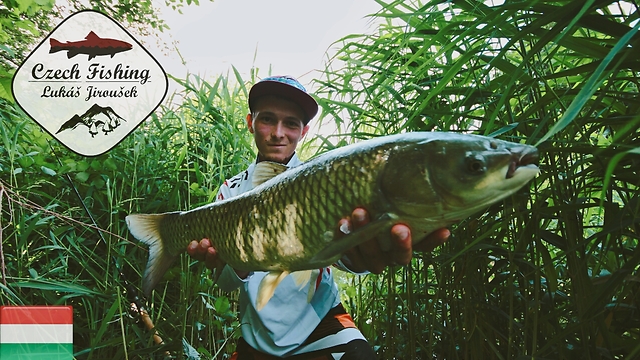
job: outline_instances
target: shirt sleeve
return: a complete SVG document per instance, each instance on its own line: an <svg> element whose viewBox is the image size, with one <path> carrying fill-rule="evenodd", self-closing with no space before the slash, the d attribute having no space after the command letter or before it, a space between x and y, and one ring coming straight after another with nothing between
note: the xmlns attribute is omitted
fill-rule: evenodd
<svg viewBox="0 0 640 360"><path fill-rule="evenodd" d="M228 198L231 197L229 185L228 187L228 181L225 181L220 187L217 194L215 198L215 201L220 201Z"/></svg>
<svg viewBox="0 0 640 360"><path fill-rule="evenodd" d="M236 289L248 281L253 274L252 272L244 279L239 278L237 274L233 268L229 265L225 265L218 280L217 284L220 289L225 292L230 292Z"/></svg>

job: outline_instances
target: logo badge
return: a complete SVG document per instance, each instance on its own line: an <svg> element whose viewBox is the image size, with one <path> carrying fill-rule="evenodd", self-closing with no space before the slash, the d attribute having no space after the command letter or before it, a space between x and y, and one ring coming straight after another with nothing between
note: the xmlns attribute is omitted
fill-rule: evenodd
<svg viewBox="0 0 640 360"><path fill-rule="evenodd" d="M161 66L141 44L119 24L105 14L91 10L84 10L70 16L57 26L31 53L17 70L12 83L14 97L21 108L42 127L55 138L71 150L81 155L95 156L105 153L118 144L158 107L166 95L168 88L168 78Z"/></svg>

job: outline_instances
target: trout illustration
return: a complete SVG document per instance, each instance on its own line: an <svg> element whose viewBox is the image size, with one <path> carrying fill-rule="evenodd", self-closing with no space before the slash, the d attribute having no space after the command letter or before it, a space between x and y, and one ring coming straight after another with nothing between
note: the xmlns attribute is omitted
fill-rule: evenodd
<svg viewBox="0 0 640 360"><path fill-rule="evenodd" d="M260 284L257 305L258 310L266 304L282 279L292 272L296 283L303 286L311 280L312 270L328 266L339 260L345 251L376 236L383 250L391 248L390 227L399 222L410 225L413 240L420 240L433 231L459 221L514 193L538 174L538 153L535 147L481 136L441 132L414 132L376 138L329 151L291 170L278 163L262 162L257 164L253 175L254 189L238 196L187 211L158 214L133 214L126 217L128 227L133 236L150 247L149 258L143 281L143 291L149 294L178 255L184 252L190 241L209 238L222 260L235 269L250 271L269 271ZM339 220L349 215L357 207L364 207L370 214L370 223L341 237L335 237Z"/></svg>
<svg viewBox="0 0 640 360"><path fill-rule="evenodd" d="M79 54L87 54L89 60L98 56L108 55L113 58L116 53L127 51L132 49L132 45L129 43L121 40L106 38L101 38L92 31L91 30L84 40L72 42L68 41L64 43L52 38L50 40L50 49L49 53L54 53L60 51L67 50L67 57L71 58Z"/></svg>

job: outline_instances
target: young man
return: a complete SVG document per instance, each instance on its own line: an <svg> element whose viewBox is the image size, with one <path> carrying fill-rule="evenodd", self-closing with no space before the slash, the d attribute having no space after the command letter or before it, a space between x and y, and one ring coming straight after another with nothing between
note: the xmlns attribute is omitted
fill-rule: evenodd
<svg viewBox="0 0 640 360"><path fill-rule="evenodd" d="M331 268L320 269L317 279L315 293L309 303L307 287L301 290L290 277L285 278L276 289L275 294L262 310L258 311L255 307L258 285L267 272L250 272L235 270L226 264L217 283L223 291L231 291L240 287L240 316L242 335L233 359L242 360L274 359L284 357L295 359L340 359L344 360L375 359L375 354L341 304L337 286L331 274ZM318 104L294 78L277 76L267 78L252 86L249 95L250 114L246 118L248 129L254 136L258 151L256 162L273 161L293 167L301 164L295 152L298 143L308 131L308 123L318 112ZM397 224L391 229L393 244L391 252L382 252L375 238L348 251L335 267L358 274L370 272L379 273L388 265L404 265L410 262L413 250L428 251L443 243L450 234L446 229L439 229L412 248L411 233L407 225ZM243 172L226 181L220 188L217 199L220 200L235 196L251 189L251 178L255 166L254 162ZM214 268L219 260L208 239L191 242L187 251L193 258L205 261L208 268ZM366 209L356 208L350 217L340 220L335 229L360 227L369 222Z"/></svg>

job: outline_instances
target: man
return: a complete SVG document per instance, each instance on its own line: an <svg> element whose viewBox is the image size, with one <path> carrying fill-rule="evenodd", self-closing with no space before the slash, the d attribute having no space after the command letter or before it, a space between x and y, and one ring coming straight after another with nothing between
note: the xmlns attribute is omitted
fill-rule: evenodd
<svg viewBox="0 0 640 360"><path fill-rule="evenodd" d="M315 292L309 301L307 287L301 290L290 277L285 278L276 289L273 297L260 312L255 307L258 285L266 273L234 270L228 264L222 271L218 284L223 291L231 291L240 287L240 316L242 335L233 359L242 360L274 359L284 357L295 359L375 359L375 354L342 306L336 285L331 274L331 268L319 269L318 279L312 279L315 283ZM305 135L309 128L308 123L318 112L318 105L299 82L291 77L268 77L253 86L249 94L250 113L246 118L248 129L254 136L258 152L256 163L262 161L273 161L293 167L301 164L295 152L298 143ZM379 273L388 265L404 265L410 262L413 250L428 251L443 243L450 234L446 229L439 229L412 248L410 228L403 224L397 224L391 229L393 245L391 252L382 252L375 238L348 251L335 267L358 274L370 272ZM247 170L226 181L220 188L217 199L222 200L252 189L251 180L255 162ZM204 261L209 268L214 268L219 260L208 239L190 243L187 250L193 258ZM340 220L335 229L355 229L369 222L366 209L356 208L350 217ZM341 231L335 230L339 237Z"/></svg>

